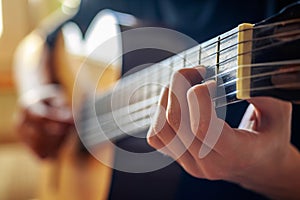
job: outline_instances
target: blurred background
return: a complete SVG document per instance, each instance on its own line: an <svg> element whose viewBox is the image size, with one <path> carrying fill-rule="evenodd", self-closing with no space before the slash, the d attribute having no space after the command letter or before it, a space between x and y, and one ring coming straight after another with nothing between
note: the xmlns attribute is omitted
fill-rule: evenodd
<svg viewBox="0 0 300 200"><path fill-rule="evenodd" d="M14 125L16 109L17 95L14 83L12 70L14 53L17 46L24 37L41 23L45 18L64 6L74 6L74 0L0 0L0 200L9 200L14 199L18 200L27 199L34 199L36 196L40 166L39 160L32 154L29 149L19 142L18 137Z"/></svg>

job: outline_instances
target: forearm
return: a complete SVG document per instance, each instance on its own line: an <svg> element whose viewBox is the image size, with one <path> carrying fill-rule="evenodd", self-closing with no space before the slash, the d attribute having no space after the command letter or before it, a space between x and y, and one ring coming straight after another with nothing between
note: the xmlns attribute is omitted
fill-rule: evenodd
<svg viewBox="0 0 300 200"><path fill-rule="evenodd" d="M294 146L290 145L289 150L286 156L280 162L280 160L272 166L264 167L265 170L257 171L257 173L252 173L247 176L238 177L236 181L240 183L244 187L254 191L258 192L267 196L273 199L300 199L300 154L298 150Z"/></svg>

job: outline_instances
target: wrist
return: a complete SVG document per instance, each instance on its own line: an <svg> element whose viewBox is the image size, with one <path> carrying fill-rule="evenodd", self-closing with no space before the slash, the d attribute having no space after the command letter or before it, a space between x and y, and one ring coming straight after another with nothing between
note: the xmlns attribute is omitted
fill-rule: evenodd
<svg viewBox="0 0 300 200"><path fill-rule="evenodd" d="M280 158L274 161L269 160L262 165L258 168L249 170L247 172L233 178L233 181L239 184L243 187L257 192L267 196L273 199L299 199L300 195L300 190L299 192L300 184L300 155L298 150L293 146L289 145L287 152Z"/></svg>

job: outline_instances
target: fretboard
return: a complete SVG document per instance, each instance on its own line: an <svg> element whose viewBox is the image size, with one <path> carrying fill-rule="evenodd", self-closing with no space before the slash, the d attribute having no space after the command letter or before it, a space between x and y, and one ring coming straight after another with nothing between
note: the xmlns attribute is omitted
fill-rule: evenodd
<svg viewBox="0 0 300 200"><path fill-rule="evenodd" d="M107 140L116 139L135 134L149 127L153 115L163 87L167 87L174 71L184 68L193 67L200 65L205 66L207 71L205 80L213 79L216 80L218 88L222 88L222 92L216 96L213 100L215 107L220 107L237 102L250 96L250 86L258 82L255 80L270 79L270 74L281 73L279 70L282 66L293 66L300 63L298 53L286 60L274 59L275 62L267 60L259 60L259 63L253 63L255 59L260 58L261 52L268 52L264 49L273 49L274 45L278 48L282 47L291 48L286 44L296 43L294 51L299 51L299 43L300 33L298 28L296 28L296 33L288 31L284 37L293 39L285 40L272 41L271 45L262 45L269 41L275 30L282 25L278 23L271 26L263 26L257 28L250 24L243 24L221 35L162 61L140 71L122 78L114 88L106 93L96 98L91 98L91 103L85 103L79 124L80 134L86 145L93 146ZM261 71L252 70L251 66L257 69L268 66L268 70L262 71L267 75L260 75ZM296 23L299 27L299 19L290 24ZM298 68L287 68L299 72ZM298 92L300 87L298 82L296 86ZM268 32L270 28L274 31L271 33ZM259 88L266 88L266 84ZM255 77L253 82L251 76ZM300 99L299 95L295 97ZM254 88L254 92L258 88Z"/></svg>
<svg viewBox="0 0 300 200"><path fill-rule="evenodd" d="M206 78L219 81L220 77L228 83L232 80L236 79L236 67L238 63L238 38L241 27L238 27L232 30L210 40L180 53L144 69L121 79L114 88L103 95L97 97L94 103L85 103L84 111L82 115L81 131L85 141L90 147L108 139L115 139L123 137L127 135L132 135L148 128L151 122L151 116L153 116L160 94L162 88L167 86L174 71L184 68L193 67L201 65L205 66L207 70ZM230 102L236 100L235 90L236 90L235 84L231 84L226 87L228 94L227 98ZM216 107L222 106L216 101Z"/></svg>

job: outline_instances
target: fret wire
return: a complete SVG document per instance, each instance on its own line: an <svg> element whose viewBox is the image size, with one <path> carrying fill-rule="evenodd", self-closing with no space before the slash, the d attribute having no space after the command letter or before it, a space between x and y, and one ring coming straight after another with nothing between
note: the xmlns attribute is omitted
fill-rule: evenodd
<svg viewBox="0 0 300 200"><path fill-rule="evenodd" d="M252 51L246 52L245 52L239 55L244 55L258 51L278 45L286 43L288 41L281 41L283 42L278 42L270 45L266 45L262 47L254 49L250 50ZM227 49L233 48L233 46L237 46L239 44L253 41L255 40L249 40L247 41L239 42L227 48L220 51L220 53L224 53L225 50L225 53ZM233 57L226 59L228 60L225 60L220 63L218 63L216 64L221 64L223 62L236 58L235 56L231 56ZM282 37L283 35L281 34L277 34L276 37ZM290 41L297 40L294 38L290 39L292 40L288 40ZM287 36L291 34L287 34L285 35L283 36ZM300 33L300 31L297 31L297 33ZM208 59L207 56L206 59ZM263 38L266 39L268 38ZM212 56L211 54L210 56Z"/></svg>
<svg viewBox="0 0 300 200"><path fill-rule="evenodd" d="M290 31L285 33L281 33L273 34L270 36L265 36L256 38L251 40L239 42L227 47L227 48L220 50L220 52L221 52L229 48L233 48L232 47L237 45L241 43L244 43L249 42L262 40L267 39L278 37L280 37L292 35L296 34L300 32L299 30L292 30L294 31ZM202 50L206 50L205 48L207 47L202 47ZM223 39L224 41L224 38L220 40L221 43ZM206 56L208 57L212 55L213 55L213 54ZM188 53L192 53L191 54L195 52L195 51L194 52L190 52ZM217 53L219 52L214 52L214 54ZM237 32L233 34L239 33ZM232 36L231 34L229 37ZM218 42L213 43L215 44ZM209 45L210 46L213 44Z"/></svg>
<svg viewBox="0 0 300 200"><path fill-rule="evenodd" d="M295 67L291 69L287 68L284 72L278 71L274 71L251 76L244 77L240 78L237 78L233 80L230 81L233 82L239 79L247 79L254 78L265 77L269 75L273 75L280 74L288 73L296 71L300 71L300 67ZM300 62L300 60L296 60L292 61L286 61L274 62L262 63L254 65L255 67L266 66L282 65L286 65L291 64L289 65L299 64ZM230 69L219 74L217 77L221 78L225 76L228 73L237 69L237 67L233 67L235 68L230 68ZM150 105L153 101L153 99L157 100L159 96L157 96L155 97L147 100L147 101L149 100L150 101ZM218 87L225 86L229 85L226 83L225 83L221 85L218 85ZM143 108L144 107L137 107L139 108L132 111L137 111ZM253 67L253 65L249 64L250 65L246 65L243 67ZM140 105L144 105L142 103L142 101Z"/></svg>
<svg viewBox="0 0 300 200"><path fill-rule="evenodd" d="M253 30L267 27L274 26L282 24L282 22L277 22L279 23L274 23L267 25L263 25L255 26L252 28L246 29L239 31L237 31L221 39L220 42L221 42L229 37L230 37L238 33L243 31L247 31L252 29ZM270 37L270 36L259 37L253 40L249 40L248 42L262 39L266 39L273 37L288 36L286 35L280 35L286 33L277 33L279 34L274 34ZM300 22L300 20L298 19L296 20L289 20L285 21L285 24L290 24ZM211 44L202 47L202 50L206 50L204 49L206 48L217 43L218 42L213 42L215 43L209 43ZM289 31L287 34L289 35L290 33ZM239 43L235 44L233 45L238 45ZM194 52L189 52L192 53ZM297 31L296 29L295 31Z"/></svg>
<svg viewBox="0 0 300 200"><path fill-rule="evenodd" d="M113 91L115 96L116 95L120 94L121 95L125 93L126 94L130 94L130 92L128 91L134 92L133 90L136 86L137 84L141 84L141 85L145 83L145 78L143 77L148 77L150 72L155 71L156 71L159 69L154 68L156 67L149 69L150 70L146 73L142 73L140 74L138 73L139 76L131 77L134 75L131 75L126 77L125 76L126 80L123 80L121 79L114 89ZM143 91L149 86L145 85L144 85ZM120 99L122 99L121 97ZM125 99L127 99L126 97Z"/></svg>
<svg viewBox="0 0 300 200"><path fill-rule="evenodd" d="M256 88L249 89L249 91L267 90L275 88L284 88L288 87L295 86L299 87L300 85L299 83L294 83L296 84L283 84L275 86L260 87ZM148 119L143 119L146 117L143 115L142 114L140 118L136 118L134 122L137 123L140 121L143 121L145 126L151 125L150 124ZM212 102L214 102L218 100L219 99L233 95L237 93L237 90L226 95L221 96L213 98L212 97ZM232 102L227 102L216 107L217 108L235 103L242 101L244 100L236 99L238 100L230 101ZM106 131L106 136L111 133L117 129L102 129L105 133ZM130 127L132 126L132 122L128 122L130 123L122 124L125 125L126 127ZM99 135L96 133L92 134L89 134L88 137L93 137ZM115 120L111 120L112 123L115 124L114 121ZM123 116L123 118L125 118L127 119L128 117ZM108 137L111 138L113 137ZM122 128L124 128L123 126ZM136 129L135 127L134 129ZM124 134L126 134L125 132Z"/></svg>
<svg viewBox="0 0 300 200"><path fill-rule="evenodd" d="M245 55L249 53L253 53L252 52L261 50L265 48L269 48L269 47L273 45L266 45L267 46L263 46L265 47L255 49L249 52L245 52L241 55ZM273 44L274 45L278 45L287 42L285 41L281 42L280 42ZM232 59L236 58L234 56L230 58L226 60L226 61ZM226 48L227 49L232 48L232 46L235 46L233 45L231 46ZM142 73L146 71L144 71L140 73L144 75L147 77L147 75ZM277 34L276 37L278 37L278 35L281 36L283 35L281 34ZM221 52L223 51L224 54L225 49L224 49L220 51ZM221 65L221 63L216 63L217 66L218 64ZM205 59L204 57L203 61L204 61L208 58ZM236 45L240 44L238 43L236 44L234 44ZM246 42L250 42L248 41L243 41ZM173 66L173 62L171 62L172 64ZM265 37L262 38L266 39ZM196 52L191 52L193 53L197 52L195 51ZM153 66L148 67L150 68ZM294 39L295 38L291 39L294 40ZM221 61L224 62L225 62L225 61ZM211 54L210 56L212 56ZM141 78L140 80L142 80Z"/></svg>
<svg viewBox="0 0 300 200"><path fill-rule="evenodd" d="M127 124L125 124L125 128L123 126L122 129L127 129L126 131L131 132L133 131L131 130L137 130L138 128L143 129L147 128L150 125L149 120L146 120L142 118L138 119L136 119L135 123L141 122L142 120L143 124L144 125L137 128L136 127L132 127L132 122ZM105 136L109 138L107 139L112 139L122 135L128 135L128 133L125 133L122 131L116 134L115 135L115 131L119 130L119 127L116 128L118 129L111 128L113 129L102 129L103 132L105 132ZM86 138L90 138L94 141L96 140L94 139L99 137L99 131L97 128L94 133L90 134L86 134L85 132L84 137ZM221 107L240 102L245 100L236 99L238 100L236 100L219 105L215 107L216 109ZM235 94L236 94L236 90L235 92L230 93L221 97L215 98L212 99L212 102L216 102L216 100ZM267 87L264 87L256 88L256 90L266 90L276 88L278 88L278 85L277 87L271 86ZM280 87L283 88L284 86L289 87L290 87L290 84L284 84ZM300 86L300 84L294 84L294 86ZM102 142L104 141L106 140L102 140ZM249 90L253 91L252 89ZM112 122L114 125L113 121ZM134 134L129 134L132 135Z"/></svg>
<svg viewBox="0 0 300 200"><path fill-rule="evenodd" d="M199 60L198 64L201 65L202 59L201 60L202 53L202 49L201 44L198 51L199 51L198 61Z"/></svg>
<svg viewBox="0 0 300 200"><path fill-rule="evenodd" d="M161 69L163 69L164 74L166 71L169 75L170 73L170 69L168 68L161 68L155 67L157 68L154 68L150 71L154 71L153 72L152 76L159 75L161 75ZM122 82L121 80L120 84L121 82L121 86L123 82L123 86L128 86L126 87L121 88L122 92L125 92L131 89L130 83L132 83L131 79L130 81ZM144 83L144 79L141 79L140 77L149 76L148 71L148 73L140 75L139 78L137 82L134 82L135 86L138 83ZM119 90L117 86L115 92L115 93L119 91L120 91L120 88ZM143 72L145 72L144 70ZM163 82L162 83L163 85ZM124 88L126 89L123 89Z"/></svg>
<svg viewBox="0 0 300 200"><path fill-rule="evenodd" d="M294 60L292 61L285 61L273 62L263 63L253 64L243 65L243 67L253 67L268 66L273 67L271 66L278 65L283 65L292 64L296 64L300 63L300 60ZM219 74L212 77L209 77L204 80L206 80L210 78L214 78L218 77L222 78L223 77L228 73L237 69L239 67L231 67L230 69ZM244 77L241 79L252 78L250 77ZM237 80L237 78L231 81L232 83L235 80ZM270 73L270 75L275 73L273 72L274 73ZM258 77L257 75L256 77Z"/></svg>
<svg viewBox="0 0 300 200"><path fill-rule="evenodd" d="M150 98L154 97L158 95L160 91L160 87L151 84L150 86L148 85L144 86L143 89L142 93L140 92L135 93L134 97L135 99L131 102L129 102L129 105L135 104L140 102L144 102L144 100L146 100ZM147 90L145 89L146 87L147 89Z"/></svg>
<svg viewBox="0 0 300 200"><path fill-rule="evenodd" d="M300 62L300 60L296 60L292 61L287 61L275 62L271 62L265 63L244 65L244 67L254 67L267 66L282 65L295 64L299 64ZM255 78L260 77L265 77L266 75L270 75L281 74L284 72L276 71L274 72L265 73L253 76L238 78L231 80L228 84L228 82L222 85L218 85L218 87L224 86L228 86L233 84L239 79L249 79L255 77ZM215 76L221 78L223 77L228 73L237 69L237 67L234 67ZM135 109L133 109L133 112L138 110L143 109L143 105L145 105L145 102L139 102L139 103L135 105L131 105L131 106L135 106ZM157 100L159 96L155 96L157 97L153 97L145 101L153 101L153 99ZM284 73L295 71L295 70L291 70L289 71L285 71ZM124 111L120 110L120 114L121 113ZM121 115L126 115L127 117L127 114L123 114ZM296 69L300 69L298 68L300 67L296 68ZM206 78L205 80L207 80ZM146 105L148 105L147 103ZM300 70L297 70L298 71ZM150 103L151 105L151 102Z"/></svg>
<svg viewBox="0 0 300 200"><path fill-rule="evenodd" d="M290 31L286 33L282 33L274 34L270 37L270 36L259 37L254 39L240 42L238 42L228 47L223 49L218 52L219 51L215 51L214 53L207 56L203 58L204 60L209 58L209 57L214 55L218 53L222 53L222 51L226 51L227 49L232 48L235 46L240 45L238 44L244 43L256 41L268 39L276 37L280 37L294 35L296 33L300 33L300 30L294 30L294 32L292 31ZM197 52L195 50L194 52L190 52L190 54ZM294 38L291 40L295 40ZM285 40L283 43L286 42ZM201 49L204 50L206 49Z"/></svg>
<svg viewBox="0 0 300 200"><path fill-rule="evenodd" d="M241 54L237 54L240 55L246 55L251 53L260 51L265 49L268 48L279 45L286 43L288 41L282 41L284 42L278 42L270 45L266 45L260 48L257 48L253 50L246 52L245 52ZM220 66L223 65L224 62L228 62L228 61L236 58L236 56L232 56L232 57L226 60L216 64L219 64ZM294 39L290 40L289 41L290 42L294 40ZM300 36L299 37L300 39Z"/></svg>
<svg viewBox="0 0 300 200"><path fill-rule="evenodd" d="M261 66L264 64L250 64L248 65L243 66L245 67L252 67ZM266 27L266 25L262 25L264 26L257 26L252 29L254 29L263 28L261 27ZM235 101L234 101L226 104L226 105L234 103L238 101L242 101L243 100L239 100ZM262 39L263 37L262 38L258 38L255 40ZM271 38L267 36L266 38L265 36L264 39L266 39L267 37L269 38ZM294 24L296 21L293 21ZM246 42L250 42L248 41L243 41ZM223 51L224 51L224 49L220 50ZM263 89L267 89L265 88L260 88ZM277 23L277 25L279 24L281 23ZM297 22L300 21L299 19ZM275 24L274 22L273 26ZM267 46L270 47L270 46L271 45ZM198 60L201 61L201 59ZM273 65L275 64L273 63L272 63ZM270 26L272 25L267 25ZM231 36L226 36L229 37ZM211 43L210 45L212 45ZM236 43L235 45L237 45ZM260 50L259 48L258 50ZM266 65L265 63L264 65ZM209 65L208 67L210 67ZM218 76L217 74L216 76ZM201 51L200 52L201 54ZM184 61L185 63L185 60ZM299 64L299 61L298 62Z"/></svg>
<svg viewBox="0 0 300 200"><path fill-rule="evenodd" d="M283 42L282 41L282 43L283 43Z"/></svg>

